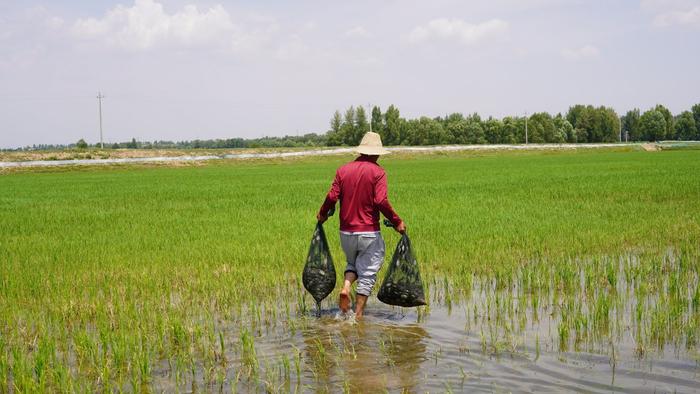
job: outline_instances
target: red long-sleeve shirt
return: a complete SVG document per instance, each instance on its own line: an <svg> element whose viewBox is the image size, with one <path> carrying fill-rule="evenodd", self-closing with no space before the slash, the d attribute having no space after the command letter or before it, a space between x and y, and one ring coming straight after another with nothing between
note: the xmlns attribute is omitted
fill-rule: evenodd
<svg viewBox="0 0 700 394"><path fill-rule="evenodd" d="M351 232L376 231L380 230L379 216L380 212L396 226L401 223L401 219L393 209L387 197L387 184L385 171L371 157L361 156L355 160L340 167L337 171L332 185L320 210L325 215L340 199L340 230Z"/></svg>

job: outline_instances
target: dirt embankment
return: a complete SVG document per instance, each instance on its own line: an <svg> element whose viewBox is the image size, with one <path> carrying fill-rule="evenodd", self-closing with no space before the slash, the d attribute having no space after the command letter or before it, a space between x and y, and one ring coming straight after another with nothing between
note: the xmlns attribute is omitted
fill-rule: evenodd
<svg viewBox="0 0 700 394"><path fill-rule="evenodd" d="M90 165L136 163L153 163L160 162L167 163L204 161L222 159L267 159L308 156L316 156L353 153L355 148L320 148L306 149L302 148L211 150L100 150L81 151L77 150L34 152L6 152L0 155L0 168L33 167L45 167L71 165ZM585 144L538 144L516 145L455 145L433 146L389 147L390 151L400 153L479 151L571 150L609 148L627 148L638 149L639 144L625 144L611 143Z"/></svg>

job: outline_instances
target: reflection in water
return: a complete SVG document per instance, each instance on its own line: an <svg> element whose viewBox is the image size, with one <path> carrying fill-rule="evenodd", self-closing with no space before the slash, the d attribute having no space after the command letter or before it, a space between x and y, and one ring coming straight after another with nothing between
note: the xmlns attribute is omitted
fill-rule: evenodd
<svg viewBox="0 0 700 394"><path fill-rule="evenodd" d="M226 341L213 349L226 349L219 386L225 391L236 388L241 392L569 392L697 392L700 385L700 355L696 347L700 332L700 287L695 260L681 264L682 260L670 258L652 267L658 274L642 277L645 267L633 259L625 260L619 269L609 259L578 267L578 261L567 265L526 267L514 283L500 283L495 279L475 280L460 300L451 297L456 293L449 283L438 287L433 281L431 306L419 310L394 308L371 299L364 321L357 323L335 318L338 309L326 309L322 317L303 313L282 319L240 321L236 324L218 327ZM174 382L182 392L197 386L211 388L211 366L188 358L169 360L155 372L153 387L170 392ZM336 308L330 300L326 305Z"/></svg>
<svg viewBox="0 0 700 394"><path fill-rule="evenodd" d="M353 392L382 392L386 391L415 392L419 386L421 364L427 360L427 332L419 325L400 321L396 322L387 319L387 314L371 310L362 321L336 319L331 316L323 317L302 332L304 347L304 354L310 374L306 378L314 379L318 392L341 389Z"/></svg>

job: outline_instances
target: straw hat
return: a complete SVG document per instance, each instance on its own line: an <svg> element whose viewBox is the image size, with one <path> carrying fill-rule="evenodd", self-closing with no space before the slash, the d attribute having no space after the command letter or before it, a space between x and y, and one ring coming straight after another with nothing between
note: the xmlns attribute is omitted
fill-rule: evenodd
<svg viewBox="0 0 700 394"><path fill-rule="evenodd" d="M363 137L359 145L356 149L357 153L368 155L382 155L390 153L388 150L384 149L382 144L380 135L376 133L372 132L367 132Z"/></svg>

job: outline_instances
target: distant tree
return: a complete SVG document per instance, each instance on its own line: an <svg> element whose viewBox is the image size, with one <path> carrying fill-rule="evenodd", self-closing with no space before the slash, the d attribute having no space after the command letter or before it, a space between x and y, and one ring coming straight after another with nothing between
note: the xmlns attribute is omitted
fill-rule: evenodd
<svg viewBox="0 0 700 394"><path fill-rule="evenodd" d="M408 130L406 143L409 145L435 145L447 143L448 137L444 129L441 122L435 120L427 117L421 117L421 118L408 121Z"/></svg>
<svg viewBox="0 0 700 394"><path fill-rule="evenodd" d="M639 109L634 109L629 111L622 117L622 121L623 141L626 134L628 141L639 141L641 138L641 134L639 130L639 125L640 113Z"/></svg>
<svg viewBox="0 0 700 394"><path fill-rule="evenodd" d="M666 134L666 122L663 114L655 109L647 110L640 118L639 125L640 132L642 136L642 139L649 141L658 141L664 139Z"/></svg>
<svg viewBox="0 0 700 394"><path fill-rule="evenodd" d="M341 131L343 121L340 113L337 109L333 115L330 122L330 129L327 134L327 142L329 146L335 146L342 145L343 141L342 130Z"/></svg>
<svg viewBox="0 0 700 394"><path fill-rule="evenodd" d="M482 123L484 131L484 136L487 142L487 143L494 144L502 143L501 138L503 123L499 120L491 117Z"/></svg>
<svg viewBox="0 0 700 394"><path fill-rule="evenodd" d="M681 140L691 140L694 138L697 131L695 120L693 116L693 113L689 111L685 111L679 115L675 121L674 126L674 139Z"/></svg>
<svg viewBox="0 0 700 394"><path fill-rule="evenodd" d="M119 149L120 147L118 143L113 143L111 147L113 149Z"/></svg>
<svg viewBox="0 0 700 394"><path fill-rule="evenodd" d="M614 109L602 106L596 109L596 118L597 122L596 127L597 128L596 135L598 136L594 142L615 142L620 140L620 119Z"/></svg>
<svg viewBox="0 0 700 394"><path fill-rule="evenodd" d="M545 112L539 112L541 113L536 113L530 116L528 120L528 141L534 143L553 142L555 131L556 129L551 115Z"/></svg>
<svg viewBox="0 0 700 394"><path fill-rule="evenodd" d="M137 149L138 147L138 145L135 139L136 138L132 138L131 142L127 143L126 146L127 149Z"/></svg>
<svg viewBox="0 0 700 394"><path fill-rule="evenodd" d="M357 106L355 113L355 141L358 141L355 145L359 144L361 140L365 133L369 131L369 124L366 112L363 106Z"/></svg>
<svg viewBox="0 0 700 394"><path fill-rule="evenodd" d="M577 105L570 107L566 117L574 128L576 133L578 142L609 142L618 141L620 122L619 118L614 109L602 106L597 108L590 105L585 106L581 105Z"/></svg>
<svg viewBox="0 0 700 394"><path fill-rule="evenodd" d="M383 145L397 145L401 143L402 131L402 127L403 123L398 108L391 104L387 109L384 115L384 126Z"/></svg>
<svg viewBox="0 0 700 394"><path fill-rule="evenodd" d="M569 121L564 118L560 113L554 119L554 123L556 131L554 140L551 142L562 143L567 142L572 143L576 142L576 136L573 127Z"/></svg>
<svg viewBox="0 0 700 394"><path fill-rule="evenodd" d="M447 137L449 141L458 144L483 144L487 143L486 135L480 118L478 114L473 114L468 117L461 120L453 121L449 122L447 128Z"/></svg>
<svg viewBox="0 0 700 394"><path fill-rule="evenodd" d="M372 108L371 119L372 132L373 131L379 134L384 141L384 131L383 133L384 125L381 110L379 106L375 106Z"/></svg>
<svg viewBox="0 0 700 394"><path fill-rule="evenodd" d="M524 121L522 122L517 118L509 117L505 117L502 122L502 126L500 139L501 143L512 144L524 142Z"/></svg>
<svg viewBox="0 0 700 394"><path fill-rule="evenodd" d="M696 133L694 137L695 140L699 140L700 142L700 104L696 104L692 106L692 111L696 126Z"/></svg>
<svg viewBox="0 0 700 394"><path fill-rule="evenodd" d="M485 135L483 124L481 118L478 113L474 113L465 119L468 123L467 131L467 135L468 143L473 144L486 144L487 142Z"/></svg>
<svg viewBox="0 0 700 394"><path fill-rule="evenodd" d="M79 139L76 144L76 147L79 149L84 149L88 148L88 145L84 139Z"/></svg>
<svg viewBox="0 0 700 394"><path fill-rule="evenodd" d="M659 112L663 114L666 124L665 131L665 135L661 139L673 139L674 131L673 120L673 116L669 110L661 104L657 104L654 109Z"/></svg>
<svg viewBox="0 0 700 394"><path fill-rule="evenodd" d="M351 105L346 111L344 115L343 123L341 127L341 134L343 138L343 144L350 146L357 145L359 142L359 140L356 141L355 130L355 108Z"/></svg>
<svg viewBox="0 0 700 394"><path fill-rule="evenodd" d="M594 126L594 114L595 110L593 106L586 106L578 104L580 105L575 105L569 108L566 117L573 127L574 127L578 142L593 142L595 137L593 132Z"/></svg>

